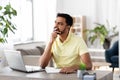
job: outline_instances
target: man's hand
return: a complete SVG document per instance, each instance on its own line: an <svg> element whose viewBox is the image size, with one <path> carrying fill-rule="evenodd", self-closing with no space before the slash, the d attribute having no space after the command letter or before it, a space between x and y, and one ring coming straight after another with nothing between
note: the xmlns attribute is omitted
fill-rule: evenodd
<svg viewBox="0 0 120 80"><path fill-rule="evenodd" d="M57 33L56 32L52 32L51 35L50 42L52 42L53 43L57 36Z"/></svg>
<svg viewBox="0 0 120 80"><path fill-rule="evenodd" d="M60 72L61 73L68 74L76 72L79 68L79 66L78 66L74 65L76 66L66 67L62 68Z"/></svg>

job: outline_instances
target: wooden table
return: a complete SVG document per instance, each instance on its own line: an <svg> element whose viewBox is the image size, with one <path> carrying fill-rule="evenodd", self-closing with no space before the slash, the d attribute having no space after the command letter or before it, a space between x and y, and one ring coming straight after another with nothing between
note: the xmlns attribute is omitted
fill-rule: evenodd
<svg viewBox="0 0 120 80"><path fill-rule="evenodd" d="M44 72L46 71L42 72L30 73L25 73L12 70L8 67L4 68L1 72L0 70L0 80L82 80L77 77L77 73L70 74L66 74L54 73L55 74L48 73ZM87 71L90 73L96 73L97 79L98 80L113 80L113 73L110 71L99 71L95 70L97 71Z"/></svg>

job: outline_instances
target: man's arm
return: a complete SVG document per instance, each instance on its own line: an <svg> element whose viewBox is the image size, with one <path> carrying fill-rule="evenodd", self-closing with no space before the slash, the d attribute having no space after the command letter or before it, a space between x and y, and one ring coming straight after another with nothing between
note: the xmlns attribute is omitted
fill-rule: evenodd
<svg viewBox="0 0 120 80"><path fill-rule="evenodd" d="M92 68L92 64L91 59L89 53L86 53L82 55L81 54L80 58L82 61L83 62L86 64L86 70L91 70ZM66 67L62 68L60 72L61 73L66 73L64 74L68 73L66 74L72 73L79 69L81 67L78 65L72 65L74 66Z"/></svg>
<svg viewBox="0 0 120 80"><path fill-rule="evenodd" d="M49 42L45 49L43 54L41 55L39 59L39 63L42 68L45 68L48 64L52 56L51 49L52 44L50 43Z"/></svg>
<svg viewBox="0 0 120 80"><path fill-rule="evenodd" d="M54 42L57 36L57 33L53 32L51 35L50 41L49 42L45 49L43 54L41 56L39 60L39 63L42 68L45 68L48 64L52 56L51 50L53 42Z"/></svg>
<svg viewBox="0 0 120 80"><path fill-rule="evenodd" d="M82 61L86 66L87 71L88 70L91 70L92 68L92 63L89 53L86 53L80 56L80 57Z"/></svg>

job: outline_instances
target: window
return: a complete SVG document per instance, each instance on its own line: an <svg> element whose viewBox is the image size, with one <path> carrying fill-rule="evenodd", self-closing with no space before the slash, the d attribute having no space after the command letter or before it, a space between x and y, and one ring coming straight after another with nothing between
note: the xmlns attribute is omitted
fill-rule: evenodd
<svg viewBox="0 0 120 80"><path fill-rule="evenodd" d="M33 23L32 19L33 21L32 17L33 18L32 14L33 16L32 12L33 14L32 9L32 0L11 0L11 4L17 11L17 16L14 20L15 23L17 27L17 30L13 36L12 34L13 38L13 41L16 42L22 42L26 41L34 39L33 38ZM12 4L17 4L13 6Z"/></svg>
<svg viewBox="0 0 120 80"><path fill-rule="evenodd" d="M15 23L17 27L17 31L16 29L15 34L11 34L11 32L8 38L8 42L16 43L20 43L30 41L47 41L48 37L50 33L50 31L52 31L55 18L56 14L56 0L50 0L52 1L46 0L8 0L4 1L1 1L6 4L9 2L11 3L12 7L16 9L17 11L17 15L13 20Z"/></svg>

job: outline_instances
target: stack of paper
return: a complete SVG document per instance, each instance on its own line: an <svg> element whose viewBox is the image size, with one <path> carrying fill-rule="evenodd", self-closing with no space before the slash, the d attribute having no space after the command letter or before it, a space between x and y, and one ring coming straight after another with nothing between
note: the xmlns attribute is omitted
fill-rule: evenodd
<svg viewBox="0 0 120 80"><path fill-rule="evenodd" d="M47 73L59 73L61 69L59 69L52 67L46 67L45 70Z"/></svg>

